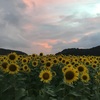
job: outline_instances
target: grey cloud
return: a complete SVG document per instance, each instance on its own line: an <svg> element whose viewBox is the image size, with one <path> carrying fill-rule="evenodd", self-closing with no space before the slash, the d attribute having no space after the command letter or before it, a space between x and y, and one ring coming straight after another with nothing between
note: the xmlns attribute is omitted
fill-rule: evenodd
<svg viewBox="0 0 100 100"><path fill-rule="evenodd" d="M27 48L29 47L29 45L25 40L21 40L23 39L17 36L16 35L16 40L13 36L13 38L8 35L4 35L6 36L3 35L1 36L0 37L0 47L5 47L18 48L20 47Z"/></svg>
<svg viewBox="0 0 100 100"><path fill-rule="evenodd" d="M96 33L86 36L82 37L79 41L75 43L76 42L70 43L66 44L68 43L59 42L53 45L53 47L52 52L55 53L62 51L63 49L72 48L92 48L92 47L100 45L100 33Z"/></svg>
<svg viewBox="0 0 100 100"><path fill-rule="evenodd" d="M20 21L20 17L17 13L16 15L13 13L8 13L10 14L6 14L6 16L4 18L5 21L9 23L7 24L11 24L17 26L15 25L19 25Z"/></svg>

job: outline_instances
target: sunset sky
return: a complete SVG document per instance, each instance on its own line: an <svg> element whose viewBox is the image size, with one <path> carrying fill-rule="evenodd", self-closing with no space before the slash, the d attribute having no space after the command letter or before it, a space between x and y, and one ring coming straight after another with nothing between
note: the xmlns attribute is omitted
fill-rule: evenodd
<svg viewBox="0 0 100 100"><path fill-rule="evenodd" d="M45 54L54 54L68 48L89 48L94 47L100 45L100 0L0 0L0 48L10 49L22 51L28 54L32 54L34 53L39 54L41 51Z"/></svg>

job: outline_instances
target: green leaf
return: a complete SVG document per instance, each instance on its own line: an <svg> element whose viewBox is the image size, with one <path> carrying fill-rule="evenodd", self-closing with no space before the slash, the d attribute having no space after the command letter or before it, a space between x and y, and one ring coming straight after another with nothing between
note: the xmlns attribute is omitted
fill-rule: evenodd
<svg viewBox="0 0 100 100"><path fill-rule="evenodd" d="M37 100L34 97L25 97L23 100ZM21 99L22 100L22 99Z"/></svg>
<svg viewBox="0 0 100 100"><path fill-rule="evenodd" d="M14 97L15 93L14 95L15 91L14 87L11 87L9 88L4 91L3 92L0 96L0 100L14 100Z"/></svg>
<svg viewBox="0 0 100 100"><path fill-rule="evenodd" d="M18 100L22 97L26 95L26 92L24 88L20 88L20 89L15 90L15 100Z"/></svg>
<svg viewBox="0 0 100 100"><path fill-rule="evenodd" d="M70 93L69 94L77 97L82 95L80 95L80 94L74 91L70 91Z"/></svg>

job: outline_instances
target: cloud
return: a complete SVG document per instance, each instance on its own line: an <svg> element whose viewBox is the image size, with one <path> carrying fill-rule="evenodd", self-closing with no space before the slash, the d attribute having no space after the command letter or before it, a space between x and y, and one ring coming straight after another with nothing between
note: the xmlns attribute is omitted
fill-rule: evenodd
<svg viewBox="0 0 100 100"><path fill-rule="evenodd" d="M44 52L45 53L54 53L66 48L67 47L85 47L99 45L100 41L99 34L100 30L99 25L100 27L100 22L99 9L96 13L96 9L100 6L98 6L100 3L98 0L86 0L88 1L80 0L8 0L0 0L0 46L5 48L9 48L22 50L29 54L34 53Z"/></svg>
<svg viewBox="0 0 100 100"><path fill-rule="evenodd" d="M66 42L68 41L65 42L61 41L56 43L56 44L53 45L52 52L55 53L62 51L63 49L74 48L90 48L100 45L100 33L93 33L92 35L90 34L87 35L82 37L81 39L76 39L78 38L74 39L71 39L73 40Z"/></svg>

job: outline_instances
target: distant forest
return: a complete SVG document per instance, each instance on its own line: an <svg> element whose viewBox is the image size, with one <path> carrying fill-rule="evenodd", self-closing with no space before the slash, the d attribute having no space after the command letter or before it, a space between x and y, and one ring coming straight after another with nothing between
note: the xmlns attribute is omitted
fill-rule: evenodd
<svg viewBox="0 0 100 100"><path fill-rule="evenodd" d="M80 56L85 55L86 56L91 55L96 56L100 56L100 46L98 46L88 49L83 49L73 48L65 49L62 51L55 54L57 55L61 54L66 55L73 55L78 56L79 55Z"/></svg>
<svg viewBox="0 0 100 100"><path fill-rule="evenodd" d="M55 54L56 55L62 54L65 55L73 55L78 56L87 55L85 56L91 55L96 56L100 56L100 46L97 46L92 48L86 49L72 48L65 49L62 51ZM6 55L12 52L15 52L19 55L28 55L28 54L23 52L23 51L12 50L0 48L0 55ZM34 52L33 51L33 53L34 53Z"/></svg>
<svg viewBox="0 0 100 100"><path fill-rule="evenodd" d="M8 55L9 53L16 52L16 54L21 55L27 55L27 54L21 51L13 50L6 49L0 48L0 55Z"/></svg>

